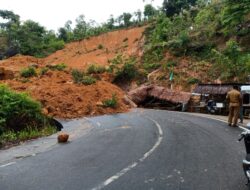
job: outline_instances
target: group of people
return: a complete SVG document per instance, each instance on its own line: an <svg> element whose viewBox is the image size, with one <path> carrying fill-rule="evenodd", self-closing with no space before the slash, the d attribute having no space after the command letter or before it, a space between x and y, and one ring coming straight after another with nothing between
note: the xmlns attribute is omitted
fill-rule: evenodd
<svg viewBox="0 0 250 190"><path fill-rule="evenodd" d="M240 88L236 85L232 87L234 88L228 92L226 98L229 103L229 109L228 122L228 126L237 127L238 127L237 124L238 119L240 116L240 121L242 124L243 120L243 113L242 100L242 96L240 92Z"/></svg>

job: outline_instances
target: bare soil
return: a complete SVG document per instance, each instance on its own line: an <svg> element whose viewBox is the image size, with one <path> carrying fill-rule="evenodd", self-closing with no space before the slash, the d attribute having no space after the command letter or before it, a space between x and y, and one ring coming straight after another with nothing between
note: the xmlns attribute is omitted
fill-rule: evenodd
<svg viewBox="0 0 250 190"><path fill-rule="evenodd" d="M102 79L95 84L89 85L80 85L74 84L70 71L72 69L77 69L84 70L91 64L93 64L105 66L109 64L109 60L113 58L118 54L122 54L124 56L129 56L133 55L137 56L141 55L140 49L144 27L136 28L116 31L103 34L99 36L66 44L65 48L56 52L45 58L35 58L31 56L23 56L19 55L2 61L0 61L0 66L6 70L11 71L15 74L16 78L7 80L2 80L1 83L5 83L13 89L22 92L26 92L34 98L42 103L44 113L59 118L75 118L90 115L95 115L124 112L127 111L130 107L124 99L125 93L117 86L108 82L110 78L107 74L102 74ZM42 76L34 77L27 80L19 77L19 71L24 68L33 65L39 70L47 65L52 65L59 64L64 63L68 67L66 71L50 71ZM115 93L118 101L117 108L103 107L102 102L107 99L111 99L113 94Z"/></svg>

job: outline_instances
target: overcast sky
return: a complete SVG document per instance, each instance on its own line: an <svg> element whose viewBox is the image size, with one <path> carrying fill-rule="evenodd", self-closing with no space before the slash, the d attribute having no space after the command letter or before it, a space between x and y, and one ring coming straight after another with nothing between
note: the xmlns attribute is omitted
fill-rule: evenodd
<svg viewBox="0 0 250 190"><path fill-rule="evenodd" d="M8 10L12 11L20 16L21 21L24 21L30 19L41 24L43 26L48 30L53 30L57 31L58 27L63 27L66 21L70 20L74 22L77 17L82 14L85 15L86 21L92 19L99 23L105 22L110 16L112 13L116 17L124 12L128 12L132 13L139 9L143 11L145 4L151 3L155 7L161 6L163 1L164 0L153 0L155 1L148 0L142 1L144 0L38 0L0 0L0 10Z"/></svg>

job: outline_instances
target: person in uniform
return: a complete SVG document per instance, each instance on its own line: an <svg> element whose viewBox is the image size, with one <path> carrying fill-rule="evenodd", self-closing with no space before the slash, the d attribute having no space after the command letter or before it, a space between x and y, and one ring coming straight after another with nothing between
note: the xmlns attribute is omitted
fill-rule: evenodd
<svg viewBox="0 0 250 190"><path fill-rule="evenodd" d="M240 107L242 103L242 99L241 94L239 91L239 90L238 86L234 85L232 90L230 90L227 94L226 98L229 102L229 108L228 125L230 126L237 127L237 122L239 117Z"/></svg>

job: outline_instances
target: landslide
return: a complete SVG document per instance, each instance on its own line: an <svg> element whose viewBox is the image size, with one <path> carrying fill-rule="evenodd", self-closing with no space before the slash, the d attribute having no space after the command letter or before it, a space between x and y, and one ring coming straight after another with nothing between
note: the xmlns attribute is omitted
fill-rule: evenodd
<svg viewBox="0 0 250 190"><path fill-rule="evenodd" d="M128 110L129 106L126 105L124 101L124 92L118 87L108 82L103 81L99 81L95 84L84 86L86 85L80 85L74 84L71 75L68 71L57 71L51 72L51 71L40 77L35 77L24 83L23 81L17 80L7 80L3 82L8 85L13 89L17 91L23 91L28 93L35 99L41 102L43 106L43 111L45 114L59 118L75 118L83 116L92 115L97 115L111 113L115 113L124 112ZM102 102L107 99L111 99L113 94L116 94L118 104L116 108L107 108L102 105Z"/></svg>
<svg viewBox="0 0 250 190"><path fill-rule="evenodd" d="M34 99L39 100L42 104L44 113L59 118L74 118L91 115L109 114L114 113L125 112L130 108L132 104L125 95L127 91L132 90L145 83L153 84L167 88L172 85L173 89L177 91L184 91L189 92L194 86L192 82L198 79L201 81L209 81L206 76L210 66L207 62L197 62L188 57L175 57L166 51L162 60L158 62L147 62L144 56L145 50L144 44L145 38L144 33L146 27L140 27L129 29L119 30L103 34L102 35L66 44L65 48L56 52L45 58L37 58L30 56L26 56L18 55L5 60L0 61L0 82L4 83L18 91L29 93ZM113 83L114 76L107 72L99 74L91 74L91 77L97 78L97 82L91 85L75 84L72 77L71 72L75 69L86 72L89 66L96 65L111 69L113 59L121 63L114 65L119 68L126 62L126 58L135 57L136 61L135 67L137 71L134 79L128 83L125 81L119 81L119 87ZM64 64L68 67L62 71L49 70L46 74L30 78L26 78L20 77L20 71L30 66L35 67L38 74L43 68L48 68L60 64ZM118 102L116 107L112 108L103 106L103 101L112 98L115 93ZM171 70L174 71L174 80L170 82L169 77ZM128 62L127 69L131 69L131 62ZM150 67L159 64L158 68ZM116 59L120 54L122 59Z"/></svg>
<svg viewBox="0 0 250 190"><path fill-rule="evenodd" d="M75 118L90 115L95 115L124 112L128 110L130 106L124 98L125 94L119 87L105 80L105 77L99 79L95 84L89 85L75 84L71 75L72 69L86 70L88 66L93 64L97 65L106 66L109 64L109 60L113 58L118 54L128 57L131 56L140 56L141 52L140 51L142 35L144 27L139 28L127 29L107 33L91 38L70 43L66 45L64 49L58 51L45 58L38 58L27 56L18 55L0 62L0 67L2 71L3 78L0 82L6 84L15 90L29 93L34 99L39 100L42 104L44 113L60 118ZM38 71L51 65L62 64L63 62L68 68L64 71L56 71L50 70L44 75L34 77L26 79L20 77L20 71L25 68L32 66ZM103 106L103 101L113 98L114 93L117 99L117 106L113 108ZM13 73L12 77L4 77L6 73L11 73ZM10 76L9 74L5 76Z"/></svg>

